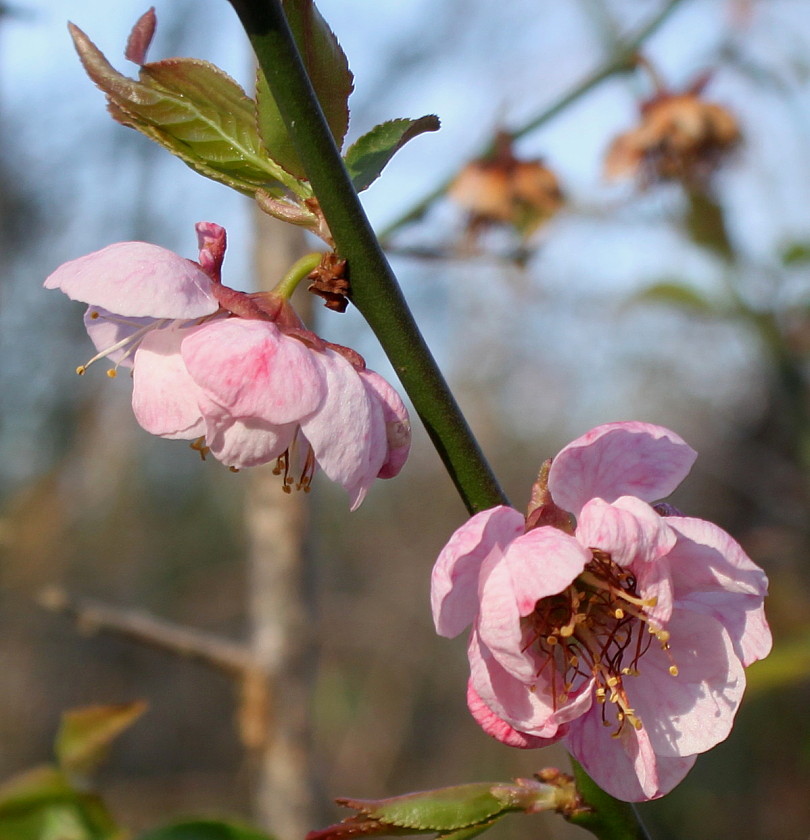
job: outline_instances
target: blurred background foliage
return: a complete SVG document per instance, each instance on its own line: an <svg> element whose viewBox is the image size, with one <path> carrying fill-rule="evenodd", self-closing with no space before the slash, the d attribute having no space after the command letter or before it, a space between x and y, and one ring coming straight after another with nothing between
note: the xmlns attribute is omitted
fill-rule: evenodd
<svg viewBox="0 0 810 840"><path fill-rule="evenodd" d="M556 174L566 201L526 240L504 223L469 231L464 209L445 198L387 237L395 270L476 432L516 506L523 507L539 463L590 426L616 419L641 419L673 427L698 450L701 458L672 502L686 512L716 521L736 536L773 581L768 611L777 643L772 659L750 669L750 689L731 738L702 759L675 793L642 809L656 838L732 836L781 840L805 835L810 821L810 627L807 382L810 345L810 7L802 0L682 0L642 50L670 88L683 92L704 70L711 74L702 95L733 113L743 139L701 189L649 178L603 179L603 159L613 138L637 124L639 102L654 93L644 70L615 74L515 144L518 157L541 160ZM229 227L225 282L244 289L255 285L252 208L104 117L101 97L83 77L63 27L67 14L114 60L142 6L122 1L114 11L94 0L20 0L0 17L0 245L0 407L0 779L47 760L60 714L69 706L147 700L150 712L118 744L98 783L111 812L138 831L180 814L252 815L254 760L239 746L236 689L227 675L114 635L85 635L66 617L42 609L37 594L49 585L239 640L249 634L244 506L247 478L140 431L131 415L126 378L74 377L73 369L90 355L77 306L42 290L41 281L59 263L118 240L146 239L194 256L193 222L206 218ZM465 643L435 638L428 609L429 574L435 555L465 514L419 427L411 460L399 480L379 483L351 517L340 492L319 478L308 502L306 569L317 659L311 703L316 827L341 816L327 802L336 795L371 797L474 780L507 778L566 761L562 751L517 752L485 737L465 712ZM528 122L608 59L622 34L635 31L665 6L663 0L373 2L322 0L319 7L339 36L357 76L351 137L392 116L437 112L444 130L412 142L365 198L374 223L385 229L494 139L498 131ZM212 60L250 87L250 59L234 16L223 0L178 0L160 7L154 57L182 53ZM364 353L371 367L391 374L355 311L342 316L319 310L317 331ZM500 837L580 837L582 832L554 818L509 819L494 830Z"/></svg>

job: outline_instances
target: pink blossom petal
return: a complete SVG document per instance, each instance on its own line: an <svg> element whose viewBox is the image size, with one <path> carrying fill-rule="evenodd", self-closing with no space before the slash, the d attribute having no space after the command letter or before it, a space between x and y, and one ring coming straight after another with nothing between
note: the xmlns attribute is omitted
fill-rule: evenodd
<svg viewBox="0 0 810 840"><path fill-rule="evenodd" d="M341 355L329 349L313 355L322 370L326 388L325 398L316 412L301 420L302 432L311 445L318 464L328 477L345 488L349 494L351 509L356 509L381 469L387 453L387 439L382 407L377 400L370 397L355 368Z"/></svg>
<svg viewBox="0 0 810 840"><path fill-rule="evenodd" d="M525 519L518 511L506 506L499 506L476 514L456 530L440 554L433 568L431 583L431 599L432 611L437 633L447 637L454 637L475 619L478 612L478 578L482 562L492 551L502 555L504 547L524 531Z"/></svg>
<svg viewBox="0 0 810 840"><path fill-rule="evenodd" d="M725 626L731 637L738 656L745 666L764 657L771 651L772 639L762 604L768 585L766 574L751 561L736 541L722 529L704 520L682 517L666 517L667 521L680 538L670 553L671 569L677 606L712 616Z"/></svg>
<svg viewBox="0 0 810 840"><path fill-rule="evenodd" d="M84 315L84 323L89 337L98 351L103 353L113 346L133 337L138 332L151 325L157 326L160 322L153 318L124 318L99 307L90 306ZM133 344L129 343L116 350L109 353L106 357L113 364L131 368L133 364Z"/></svg>
<svg viewBox="0 0 810 840"><path fill-rule="evenodd" d="M468 684L467 701L468 707L474 719L486 733L507 745L518 748L539 748L552 745L558 740L562 733L552 738L544 738L518 731L501 719L480 699L470 680Z"/></svg>
<svg viewBox="0 0 810 840"><path fill-rule="evenodd" d="M629 567L635 564L655 562L672 548L676 541L676 536L668 527L665 519L657 514L649 505L634 497L624 496L609 504L598 497L586 503L578 517L576 535L581 544L587 547L600 549L611 555L612 560L622 566Z"/></svg>
<svg viewBox="0 0 810 840"><path fill-rule="evenodd" d="M127 317L147 317L177 319L194 319L214 313L219 307L211 292L211 281L198 265L164 248L143 242L126 242L111 245L101 250L70 261L57 268L45 281L45 288L59 289L70 297Z"/></svg>
<svg viewBox="0 0 810 840"><path fill-rule="evenodd" d="M665 756L683 756L705 752L728 736L745 687L745 677L742 665L734 652L731 640L721 624L710 617L683 610L676 610L667 626L670 633L670 651L664 651L654 642L639 663L640 676L628 678L625 685L630 703L640 718L656 753ZM677 676L673 676L669 670L673 664L678 668Z"/></svg>
<svg viewBox="0 0 810 840"><path fill-rule="evenodd" d="M204 434L205 426L198 403L200 392L188 373L180 355L180 346L188 330L166 328L149 332L140 344L134 358L132 407L137 421L147 432L171 439L194 439Z"/></svg>
<svg viewBox="0 0 810 840"><path fill-rule="evenodd" d="M408 413L399 395L391 385L376 372L366 369L358 373L369 395L380 403L386 428L387 448L386 458L378 474L377 478L392 478L399 473L409 454L411 441L411 427Z"/></svg>
<svg viewBox="0 0 810 840"><path fill-rule="evenodd" d="M637 730L625 723L618 738L612 736L619 728L615 704L606 703L593 705L588 713L571 723L565 742L571 752L600 787L615 797L625 801L637 802L658 798L671 790L684 778L695 762L697 756L671 757L656 755L645 729Z"/></svg>
<svg viewBox="0 0 810 840"><path fill-rule="evenodd" d="M292 443L298 428L296 423L273 425L254 418L238 419L202 394L199 400L204 413L206 442L215 458L227 466L239 469L270 463L284 453Z"/></svg>
<svg viewBox="0 0 810 840"><path fill-rule="evenodd" d="M665 520L646 503L634 497L622 496L610 505L601 499L591 499L581 510L577 524L576 537L584 546L604 551L619 565L631 569L636 579L640 597L655 602L645 608L646 614L662 626L669 618L672 608L672 588L669 571L669 561L665 557L678 539Z"/></svg>
<svg viewBox="0 0 810 840"><path fill-rule="evenodd" d="M325 396L324 377L315 359L316 354L299 341L282 335L274 324L267 321L230 318L205 324L183 343L182 355L192 377L211 399L223 407L234 417L281 425L296 421L315 410Z"/></svg>
<svg viewBox="0 0 810 840"><path fill-rule="evenodd" d="M598 497L610 503L625 495L635 496L649 503L667 497L687 475L698 454L679 437L665 428L641 422L623 422L602 425L593 429L562 449L552 462L548 483L549 489L556 504L578 516L581 509L588 500Z"/></svg>
<svg viewBox="0 0 810 840"><path fill-rule="evenodd" d="M494 715L511 728L524 734L545 739L560 737L562 724L571 718L579 715L590 706L592 699L591 691L582 692L562 709L556 704L546 680L542 677L528 684L516 678L501 666L474 630L467 647L470 664L470 685L478 698L487 706Z"/></svg>
<svg viewBox="0 0 810 840"><path fill-rule="evenodd" d="M581 572L592 555L572 537L553 527L543 526L518 537L509 544L501 558L492 555L482 566L480 577L480 616L477 624L482 641L504 667L517 678L529 683L535 671L535 662L524 652L523 630L520 619L533 611L538 600L563 591Z"/></svg>

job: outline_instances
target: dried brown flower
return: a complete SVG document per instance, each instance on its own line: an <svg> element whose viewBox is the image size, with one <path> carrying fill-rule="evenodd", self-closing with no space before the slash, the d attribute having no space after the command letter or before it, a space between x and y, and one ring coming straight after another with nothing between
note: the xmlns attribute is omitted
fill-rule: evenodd
<svg viewBox="0 0 810 840"><path fill-rule="evenodd" d="M495 151L491 156L470 162L461 171L448 190L449 197L468 212L469 218L468 228L472 234L489 224L498 223L513 225L523 236L528 236L558 211L565 201L556 175L540 160L520 160L514 154L510 137L502 132L496 140Z"/></svg>
<svg viewBox="0 0 810 840"><path fill-rule="evenodd" d="M345 275L346 261L340 258L335 253L325 253L319 266L310 273L307 278L312 281L308 287L308 291L323 298L325 307L341 313L345 311L349 303L350 285L348 279Z"/></svg>
<svg viewBox="0 0 810 840"><path fill-rule="evenodd" d="M741 139L737 119L725 107L701 99L699 88L679 94L661 91L640 106L641 121L637 127L618 136L609 147L605 160L605 175L610 178L639 175L645 180L679 180L693 185L704 183L726 155Z"/></svg>

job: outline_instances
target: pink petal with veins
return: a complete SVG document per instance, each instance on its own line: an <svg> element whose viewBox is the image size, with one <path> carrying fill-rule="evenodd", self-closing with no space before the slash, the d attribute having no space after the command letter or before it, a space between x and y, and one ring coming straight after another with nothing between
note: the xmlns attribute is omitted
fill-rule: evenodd
<svg viewBox="0 0 810 840"><path fill-rule="evenodd" d="M768 582L766 575L745 553L737 542L727 533L712 523L698 519L683 517L667 517L666 520L680 538L670 554L675 601L677 606L714 617L727 628L739 657L745 666L768 655L772 645L772 636L764 615L763 598L767 594Z"/></svg>
<svg viewBox="0 0 810 840"><path fill-rule="evenodd" d="M352 511L361 503L369 487L377 476L387 456L387 437L382 407L377 399L371 397L354 367L340 354L328 349L313 355L322 370L325 383L325 398L318 410L301 421L302 433L312 447L317 462L327 476L344 487L350 496L350 504Z"/></svg>
<svg viewBox="0 0 810 840"><path fill-rule="evenodd" d="M199 399L205 419L206 444L215 458L226 465L238 469L242 469L272 462L285 452L292 443L298 428L296 423L280 424L270 424L255 418L237 419L204 395Z"/></svg>
<svg viewBox="0 0 810 840"><path fill-rule="evenodd" d="M553 460L547 484L556 505L577 515L587 501L596 497L612 502L624 495L635 496L646 502L658 501L671 494L687 475L698 454L678 436L665 428L641 422L608 423L593 429L563 448Z"/></svg>
<svg viewBox="0 0 810 840"><path fill-rule="evenodd" d="M161 247L141 242L114 243L101 250L65 263L55 270L45 281L45 288L61 290L72 299L81 301L127 317L147 317L173 319L195 319L214 313L219 307L211 292L211 281L197 264Z"/></svg>
<svg viewBox="0 0 810 840"><path fill-rule="evenodd" d="M482 563L492 551L497 551L499 556L507 545L524 531L524 518L511 507L500 506L475 514L455 532L440 554L433 568L431 586L432 611L437 633L447 637L454 637L475 620L479 608L478 597L479 575Z"/></svg>
<svg viewBox="0 0 810 840"><path fill-rule="evenodd" d="M378 474L378 478L393 478L399 473L409 454L411 442L411 428L408 412L398 394L392 386L378 374L373 371L366 369L358 372L370 397L378 401L382 409L386 432L387 454Z"/></svg>
<svg viewBox="0 0 810 840"><path fill-rule="evenodd" d="M236 418L250 419L273 425L294 422L311 413L320 405L325 395L325 378L312 350L298 340L283 335L273 323L266 321L229 318L204 325L183 343L182 354L191 376L209 397Z"/></svg>
<svg viewBox="0 0 810 840"><path fill-rule="evenodd" d="M672 757L660 756L655 753L645 729L637 730L628 725L624 725L618 738L612 736L618 729L615 705L607 703L592 706L588 713L571 723L564 743L598 785L612 795L622 800L636 802L656 799L668 792L684 778L694 764L697 756Z"/></svg>
<svg viewBox="0 0 810 840"><path fill-rule="evenodd" d="M201 392L189 375L180 355L180 346L188 331L168 328L149 332L139 346L134 358L132 406L135 416L141 426L150 433L172 439L194 439L204 434L205 427L198 403Z"/></svg>

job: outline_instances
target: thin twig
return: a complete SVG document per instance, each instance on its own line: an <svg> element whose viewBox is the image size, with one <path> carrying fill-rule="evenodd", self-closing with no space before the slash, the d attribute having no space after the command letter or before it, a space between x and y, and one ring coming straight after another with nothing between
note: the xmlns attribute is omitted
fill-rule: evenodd
<svg viewBox="0 0 810 840"><path fill-rule="evenodd" d="M89 633L102 632L122 637L209 665L241 678L257 669L257 665L248 648L238 643L229 641L208 633L160 619L144 611L112 606L91 598L75 597L58 587L48 587L39 593L37 600L40 605L49 610L71 616L75 619L80 630Z"/></svg>
<svg viewBox="0 0 810 840"><path fill-rule="evenodd" d="M619 44L608 60L587 76L578 84L561 96L537 115L519 126L508 131L511 138L518 139L534 131L565 110L582 96L616 73L625 71L634 66L637 52L642 43L659 27L682 0L668 0L661 10L634 34ZM455 172L379 233L379 239L386 247L388 238L402 227L421 218L431 205L446 193L456 176ZM475 157L484 158L492 152L492 144L488 143Z"/></svg>

